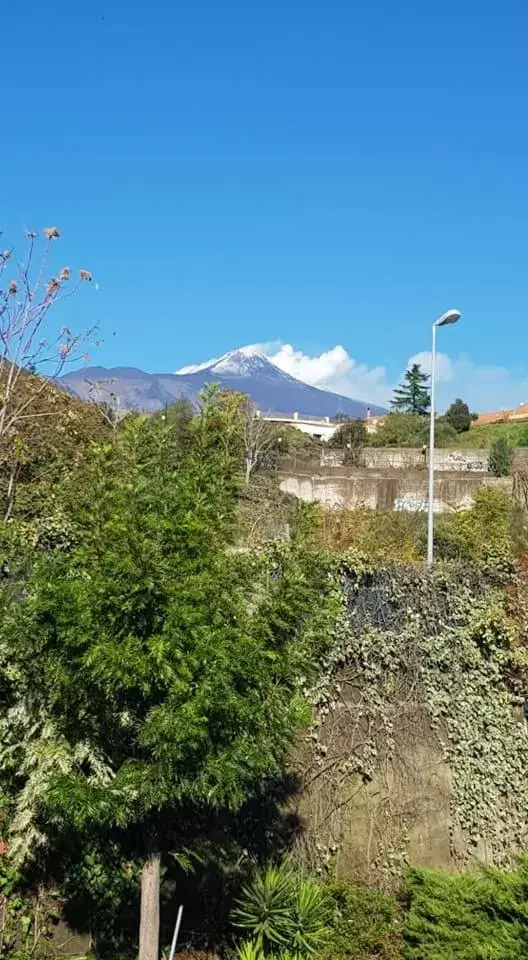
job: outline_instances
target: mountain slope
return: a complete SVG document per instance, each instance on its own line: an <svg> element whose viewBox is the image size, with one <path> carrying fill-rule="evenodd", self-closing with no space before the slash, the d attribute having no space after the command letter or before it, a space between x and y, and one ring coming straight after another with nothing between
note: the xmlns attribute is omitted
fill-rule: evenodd
<svg viewBox="0 0 528 960"><path fill-rule="evenodd" d="M63 385L82 399L90 399L90 383L98 383L99 398L111 392L120 398L122 405L127 408L153 412L183 396L195 403L206 384L217 383L222 389L247 393L260 410L317 417L334 417L339 413L354 417L365 417L368 408L373 415L385 412L383 408L365 401L353 399L308 385L283 372L265 357L249 348L241 348L208 363L185 367L177 373L150 374L135 368L118 367L109 369L94 367L68 373L61 378Z"/></svg>

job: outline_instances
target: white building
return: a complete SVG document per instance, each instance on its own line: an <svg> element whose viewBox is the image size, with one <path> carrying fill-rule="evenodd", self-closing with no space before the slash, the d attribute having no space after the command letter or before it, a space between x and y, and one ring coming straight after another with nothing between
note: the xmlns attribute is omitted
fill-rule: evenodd
<svg viewBox="0 0 528 960"><path fill-rule="evenodd" d="M319 439L323 441L328 441L342 424L344 420L338 420L327 417L320 418L307 416L295 412L291 415L258 411L258 415L265 420L279 425L283 424L294 427L315 439ZM371 416L368 410L365 422L367 433L376 433L378 428L385 422L385 416Z"/></svg>
<svg viewBox="0 0 528 960"><path fill-rule="evenodd" d="M294 412L292 415L267 413L258 412L262 419L278 425L282 424L294 427L314 438L326 441L330 439L341 424L340 421L332 420L328 417L321 418L311 417Z"/></svg>

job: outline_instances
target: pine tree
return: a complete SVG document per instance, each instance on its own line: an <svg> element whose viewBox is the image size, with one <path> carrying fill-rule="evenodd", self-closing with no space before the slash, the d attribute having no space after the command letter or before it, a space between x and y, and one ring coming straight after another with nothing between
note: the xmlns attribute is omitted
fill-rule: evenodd
<svg viewBox="0 0 528 960"><path fill-rule="evenodd" d="M209 396L192 424L192 447L182 459L171 440L171 425L160 418L128 418L115 441L95 448L62 494L75 535L74 545L35 556L22 599L19 592L2 622L3 649L9 652L9 676L16 678L16 703L31 716L44 720L50 742L46 756L60 756L58 765L48 764L44 780L34 783L43 824L52 823L55 832L105 828L137 831L143 862L139 960L159 958L159 885L164 829L194 808L202 818L207 810L238 809L266 778L280 772L286 746L301 715L296 691L297 661L295 637L308 610L304 578L266 577L255 584L254 565L231 550L238 465L230 452L231 423L226 423L221 401Z"/></svg>
<svg viewBox="0 0 528 960"><path fill-rule="evenodd" d="M403 384L394 390L394 398L391 404L392 408L400 412L418 414L424 417L428 413L430 406L430 396L428 386L430 377L422 371L420 365L415 363L410 369L405 372Z"/></svg>

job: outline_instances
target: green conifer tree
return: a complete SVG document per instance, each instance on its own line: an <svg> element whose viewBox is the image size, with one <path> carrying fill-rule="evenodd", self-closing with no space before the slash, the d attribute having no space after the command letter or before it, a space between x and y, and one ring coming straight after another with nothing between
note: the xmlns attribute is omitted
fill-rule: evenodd
<svg viewBox="0 0 528 960"><path fill-rule="evenodd" d="M266 778L280 771L286 746L301 715L296 686L298 664L295 640L306 609L306 583L278 575L255 586L253 567L231 549L238 465L228 441L235 433L219 398L206 397L200 414L192 422L192 443L185 456L175 452L170 424L158 418L129 418L114 442L95 448L62 493L74 534L74 545L35 555L22 595L19 589L2 622L2 641L9 660L7 701L37 720L27 730L46 730L46 776L35 777L35 763L18 787L27 802L27 778L33 776L41 827L53 822L55 832L101 828L136 831L143 859L139 952L140 960L159 960L159 888L164 826L178 821L179 811L236 810Z"/></svg>
<svg viewBox="0 0 528 960"><path fill-rule="evenodd" d="M404 382L394 390L394 398L391 403L393 409L400 412L418 414L422 416L427 415L430 407L429 376L422 371L420 365L416 363L404 374Z"/></svg>

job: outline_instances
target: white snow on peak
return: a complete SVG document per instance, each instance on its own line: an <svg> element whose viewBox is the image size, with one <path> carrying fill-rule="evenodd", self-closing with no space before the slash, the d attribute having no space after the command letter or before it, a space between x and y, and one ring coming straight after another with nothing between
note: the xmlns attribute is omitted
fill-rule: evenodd
<svg viewBox="0 0 528 960"><path fill-rule="evenodd" d="M249 376L261 370L274 366L264 355L257 345L248 345L227 353L216 359L210 360L204 363L185 366L175 372L180 375L196 373L200 371L209 370L214 373L229 374L236 376Z"/></svg>
<svg viewBox="0 0 528 960"><path fill-rule="evenodd" d="M252 347L244 347L223 355L217 362L212 365L211 370L216 373L228 374L242 376L247 376L266 366L268 362L265 357Z"/></svg>
<svg viewBox="0 0 528 960"><path fill-rule="evenodd" d="M175 370L175 374L179 375L190 374L198 372L198 371L207 369L211 367L217 362L217 357L210 360L200 364L192 364L184 366L176 371Z"/></svg>

